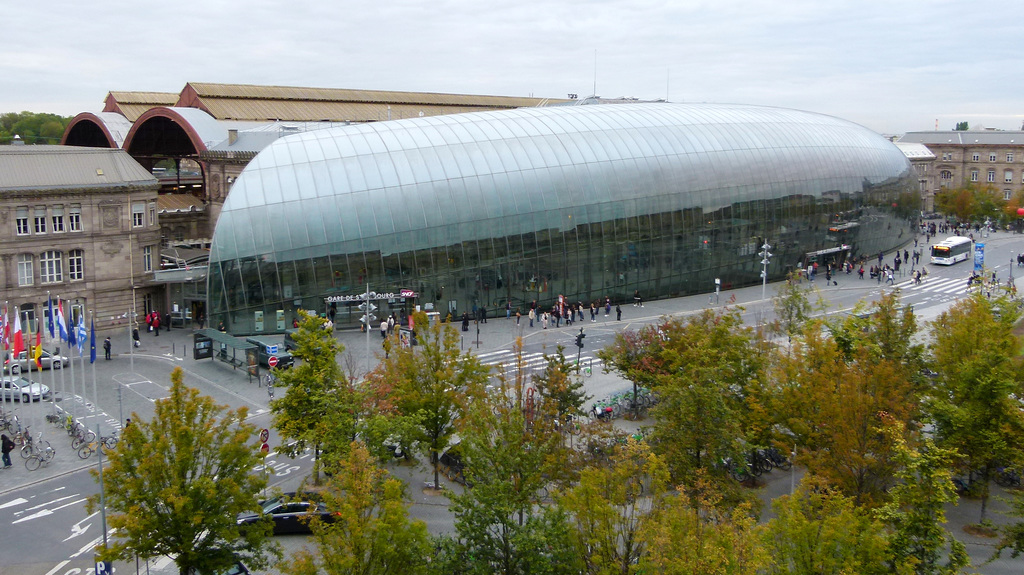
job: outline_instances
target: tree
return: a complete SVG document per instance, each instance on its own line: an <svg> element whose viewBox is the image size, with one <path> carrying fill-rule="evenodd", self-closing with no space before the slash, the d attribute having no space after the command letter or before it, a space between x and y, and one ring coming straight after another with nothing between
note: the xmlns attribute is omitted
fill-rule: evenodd
<svg viewBox="0 0 1024 575"><path fill-rule="evenodd" d="M969 129L969 124L966 120L961 122L957 122L954 128L954 131L968 131Z"/></svg>
<svg viewBox="0 0 1024 575"><path fill-rule="evenodd" d="M692 497L681 487L675 497L666 499L664 508L659 510L647 521L642 533L647 549L640 559L638 572L674 575L741 575L760 572L767 564L767 554L760 535L763 528L757 526L748 504L742 504L728 513L723 512L719 497L710 485L698 477L698 486L689 490L697 494Z"/></svg>
<svg viewBox="0 0 1024 575"><path fill-rule="evenodd" d="M278 566L288 575L345 575L352 573L371 575L387 575L393 573L415 575L425 573L431 549L425 522L409 520L403 484L376 465L368 450L357 441L348 448L347 458L338 464L339 472L333 475L323 494L325 506L336 515L332 524L314 520L311 525L317 553L302 548L289 559Z"/></svg>
<svg viewBox="0 0 1024 575"><path fill-rule="evenodd" d="M887 544L883 524L857 505L852 499L831 488L819 478L808 475L793 494L780 497L771 503L776 515L766 526L764 534L766 548L771 558L767 574L822 575L854 573L867 575L888 573L889 569L885 564Z"/></svg>
<svg viewBox="0 0 1024 575"><path fill-rule="evenodd" d="M583 406L590 397L586 395L583 383L578 377L572 377L574 367L564 355L564 346L558 345L554 354L544 354L545 366L541 372L533 376L533 382L535 387L551 416L557 419L560 423L564 422L566 417L575 417L583 414Z"/></svg>
<svg viewBox="0 0 1024 575"><path fill-rule="evenodd" d="M578 483L556 498L559 505L570 514L571 539L576 555L583 565L583 572L589 575L628 575L637 572L637 562L649 548L642 534L653 515L663 505L669 479L668 471L663 461L644 443L630 439L612 453L610 466L590 467L583 470Z"/></svg>
<svg viewBox="0 0 1024 575"><path fill-rule="evenodd" d="M419 445L429 456L434 472L434 486L439 485L438 458L448 447L456 429L456 423L472 400L481 397L489 374L489 368L470 352L459 352L459 336L451 324L437 323L430 325L425 314L417 313L413 315L415 325L422 326L416 330L418 345L393 351L366 379L377 404L390 406L396 414L412 418L414 434L409 443Z"/></svg>
<svg viewBox="0 0 1024 575"><path fill-rule="evenodd" d="M59 144L65 130L72 118L46 113L35 113L25 111L18 113L10 113L0 114L0 145L10 144L16 134L25 144Z"/></svg>
<svg viewBox="0 0 1024 575"><path fill-rule="evenodd" d="M110 526L118 532L118 537L99 554L108 559L150 558L162 555L173 556L181 574L220 572L235 562L237 556L256 567L264 567L277 548L265 549L272 525L268 521L241 529L236 523L237 514L257 509L257 495L266 484L265 474L251 472L263 459L254 438L255 426L246 423L247 409L230 410L182 383L183 372L180 367L172 371L170 396L156 401L154 418L147 422L133 412L133 425L126 428L116 450L110 452L109 464L104 471L105 502ZM100 495L93 495L88 502L90 513L99 503Z"/></svg>
<svg viewBox="0 0 1024 575"><path fill-rule="evenodd" d="M958 573L970 563L964 544L956 540L943 526L945 522L945 505L955 502L957 498L951 479L950 466L956 451L938 448L930 438L925 438L921 449L913 449L904 441L900 422L894 422L884 430L895 446L898 482L891 492L891 501L878 510L877 514L890 528L888 556L888 566L895 572L911 572L917 575L950 575ZM947 559L944 565L939 563L944 555Z"/></svg>
<svg viewBox="0 0 1024 575"><path fill-rule="evenodd" d="M816 290L811 283L804 286L798 281L799 277L796 272L791 272L785 283L781 284L773 301L775 312L778 319L775 323L774 330L787 335L787 341L792 341L793 336L802 332L812 313L823 306L820 296L817 304L812 304L809 297Z"/></svg>
<svg viewBox="0 0 1024 575"><path fill-rule="evenodd" d="M314 483L318 485L321 460L339 461L355 436L361 401L360 395L344 376L337 362L337 356L344 350L332 333L324 329L322 319L300 309L300 328L292 335L297 347L292 354L300 361L288 370L275 370L279 383L286 391L270 403L275 425L283 440L277 451L292 457L311 447L315 453L313 473ZM319 457L321 450L326 455Z"/></svg>
<svg viewBox="0 0 1024 575"><path fill-rule="evenodd" d="M978 473L980 481L975 487L982 502L980 521L984 521L990 492L989 485L995 470L1008 463L1024 459L1024 416L1019 403L1021 388L1019 359L1015 359L1020 345L1012 331L1019 314L1006 300L997 300L994 305L1000 311L998 319L993 313L993 304L980 293L960 301L938 317L931 326L933 363L939 375L928 401L928 410L936 428L937 442L940 446L956 450L960 456L960 466L965 471Z"/></svg>

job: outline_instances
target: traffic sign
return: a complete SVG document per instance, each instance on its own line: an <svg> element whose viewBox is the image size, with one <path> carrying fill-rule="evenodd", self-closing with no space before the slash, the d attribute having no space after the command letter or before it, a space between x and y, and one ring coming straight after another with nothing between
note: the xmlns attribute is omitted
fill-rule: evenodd
<svg viewBox="0 0 1024 575"><path fill-rule="evenodd" d="M113 572L112 563L108 561L96 561L95 566L95 571L96 575L112 575Z"/></svg>
<svg viewBox="0 0 1024 575"><path fill-rule="evenodd" d="M260 448L261 452L265 454L269 453L269 444L267 443L262 443L261 447Z"/></svg>
<svg viewBox="0 0 1024 575"><path fill-rule="evenodd" d="M268 363L269 367L273 368L277 366L278 364L278 358L275 356L270 356L268 359Z"/></svg>
<svg viewBox="0 0 1024 575"><path fill-rule="evenodd" d="M269 439L269 430L265 428L264 428L260 431L259 438L261 443L267 443Z"/></svg>
<svg viewBox="0 0 1024 575"><path fill-rule="evenodd" d="M367 305L366 301L357 306L359 310L364 311L366 311ZM371 303L369 305L369 309L371 312L377 310L379 307Z"/></svg>

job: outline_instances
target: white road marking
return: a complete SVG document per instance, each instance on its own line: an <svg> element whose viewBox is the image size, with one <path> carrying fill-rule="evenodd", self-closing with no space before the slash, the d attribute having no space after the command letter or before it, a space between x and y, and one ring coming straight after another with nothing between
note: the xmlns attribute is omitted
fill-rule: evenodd
<svg viewBox="0 0 1024 575"><path fill-rule="evenodd" d="M2 509L13 506L22 504L28 502L28 500L23 498L18 498L2 504L0 504L0 509Z"/></svg>
<svg viewBox="0 0 1024 575"><path fill-rule="evenodd" d="M64 505L59 506L52 509L44 509L32 515L13 521L12 524L15 524L51 515L56 511L69 506L84 503L88 498L83 498L78 500L70 502Z"/></svg>

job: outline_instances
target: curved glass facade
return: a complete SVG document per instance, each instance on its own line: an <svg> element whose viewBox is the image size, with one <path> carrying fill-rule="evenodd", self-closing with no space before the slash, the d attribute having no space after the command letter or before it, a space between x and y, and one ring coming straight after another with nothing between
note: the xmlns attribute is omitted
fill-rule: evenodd
<svg viewBox="0 0 1024 575"><path fill-rule="evenodd" d="M255 157L235 182L219 216L211 248L208 294L211 325L222 320L231 332L278 331L281 321L290 325L296 308L325 312L330 301L365 292L415 291L416 297L379 302L378 316L415 305L455 315L486 305L492 316L510 300L514 306L551 305L560 294L572 301L631 301L635 289L646 299L713 291L717 277L725 289L761 282L760 246L766 239L773 247L768 279L780 279L796 265L888 251L909 240L919 201L911 165L893 143L869 130L837 118L794 110L737 105L659 103L535 108L441 116L355 125L282 137ZM336 303L336 324L357 324L362 313L350 303Z"/></svg>

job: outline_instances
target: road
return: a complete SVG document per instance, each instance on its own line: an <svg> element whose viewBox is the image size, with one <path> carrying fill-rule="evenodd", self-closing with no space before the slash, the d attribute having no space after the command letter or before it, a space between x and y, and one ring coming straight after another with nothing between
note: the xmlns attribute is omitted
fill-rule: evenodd
<svg viewBox="0 0 1024 575"><path fill-rule="evenodd" d="M4 409L13 410L34 430L42 430L59 454L49 468L29 473L15 452L13 468L0 472L0 537L7 551L0 556L0 575L87 575L93 572L92 548L103 538L100 515L85 513L84 500L99 489L89 470L98 460L81 461L71 449L67 437L42 419L53 408L49 403L25 405L7 403ZM143 333L142 346L129 356L127 328L114 317L96 324L115 327L113 359L74 365L75 385L71 385L72 371L31 375L60 392L62 408L72 410L92 430L98 425L103 435L114 431L132 412L143 418L152 417L154 401L167 395L170 370L179 365L185 370L185 383L214 398L217 403L249 409L251 422L261 428L271 428L266 390L239 370L212 360L194 361L185 350L190 344L192 330L162 331L159 337ZM744 308L743 319L751 325L772 319L771 299L776 285L768 285L767 299L762 299L760 285L721 293L717 300L706 295L648 302L641 308L624 304L622 322L601 313L595 323L587 319L568 328L529 329L527 320L492 319L481 327L479 345L474 331L464 333L463 344L491 366L510 365L512 341L521 336L528 370L543 367L542 355L563 344L567 358L576 359L575 335L584 327L586 337L581 355L584 365L592 366L594 376L583 379L588 394L599 399L630 386L617 375L604 373L593 351L607 345L619 331L638 328L668 315L683 316L734 302ZM914 285L905 273L892 287L845 273L836 277L839 286L825 286L820 275L818 287L828 306L826 314L844 314L861 302L875 300L884 292L899 288L903 302L912 304L921 324L931 320L967 293L966 278L972 268L968 262L949 267L927 265L929 274L921 285ZM431 474L423 465L391 465L394 473L408 482L412 516L426 520L432 532L451 532L454 524L445 499L421 488ZM1014 268L1015 256L1024 251L1024 236L999 233L986 238L986 260L1004 282L1011 274L1024 276L1024 268ZM294 460L271 455L265 465L275 472L271 484L285 490L294 489L311 468L309 453ZM338 332L338 338L361 364L365 359L365 350L379 351L378 335L353 332ZM976 567L979 573L998 575L1024 572L1024 560L1005 560ZM973 501L950 510L950 529L978 519ZM788 491L793 477L776 474L761 492L765 500ZM979 563L991 553L990 541L972 539L961 532L957 536L968 541L974 560ZM140 566L142 573L173 572L166 557ZM279 537L287 551L306 545L306 537ZM118 573L135 572L136 564L116 564ZM271 446L280 443L271 431ZM93 387L92 369L98 383Z"/></svg>

